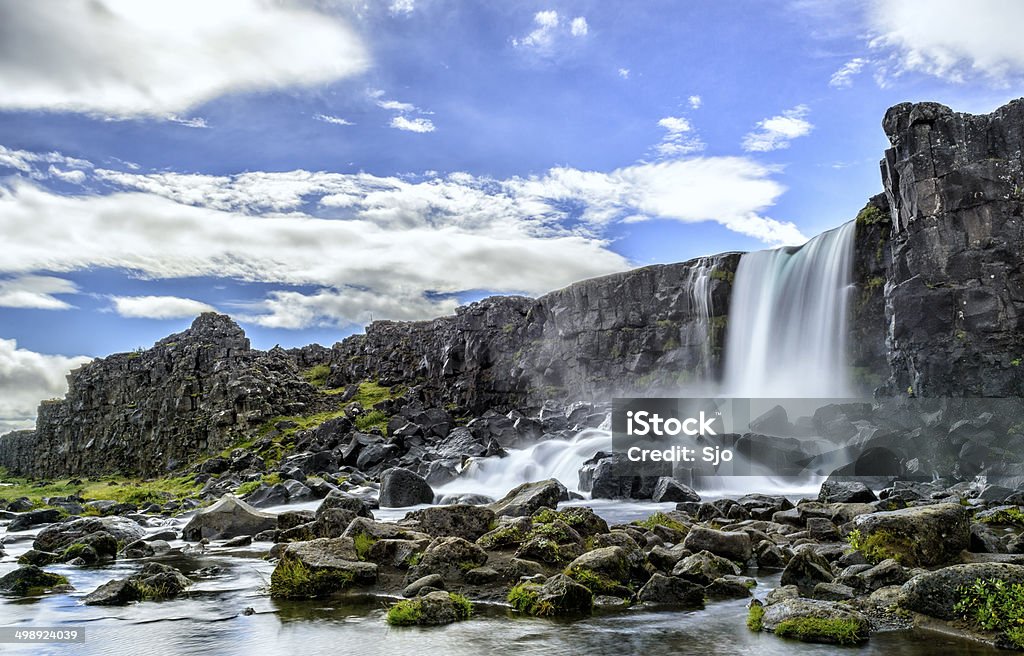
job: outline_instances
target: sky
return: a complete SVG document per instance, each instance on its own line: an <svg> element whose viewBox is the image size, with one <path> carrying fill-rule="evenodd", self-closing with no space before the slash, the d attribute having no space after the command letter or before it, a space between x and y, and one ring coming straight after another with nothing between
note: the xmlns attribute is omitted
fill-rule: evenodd
<svg viewBox="0 0 1024 656"><path fill-rule="evenodd" d="M939 101L957 110L984 114L1020 95L1024 76L1024 3L1013 0L790 1L545 1L496 2L448 0L54 0L43 3L0 0L0 431L31 426L39 400L64 394L66 371L96 357L145 346L186 327L199 312L214 310L233 315L258 348L334 343L376 319L425 320L491 294L542 294L583 278L730 250L746 251L795 244L849 220L880 187L878 164L887 143L879 125L886 108L901 101Z"/></svg>

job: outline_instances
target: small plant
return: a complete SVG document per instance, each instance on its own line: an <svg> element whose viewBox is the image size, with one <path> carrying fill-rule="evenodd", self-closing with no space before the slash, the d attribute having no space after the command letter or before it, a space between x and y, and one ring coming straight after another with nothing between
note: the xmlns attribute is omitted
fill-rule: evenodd
<svg viewBox="0 0 1024 656"><path fill-rule="evenodd" d="M992 513L979 519L979 521L988 524L1024 527L1024 514L1019 507L1008 507L999 509Z"/></svg>
<svg viewBox="0 0 1024 656"><path fill-rule="evenodd" d="M861 627L859 622L850 619L803 617L784 620L779 623L774 630L775 635L782 637L791 637L802 641L819 642L828 642L843 645L854 645L863 642L868 637L860 633Z"/></svg>
<svg viewBox="0 0 1024 656"><path fill-rule="evenodd" d="M985 630L1002 632L1017 647L1024 648L1024 584L1007 582L999 579L978 579L968 586L958 587L959 600L954 606L954 611L976 626Z"/></svg>
<svg viewBox="0 0 1024 656"><path fill-rule="evenodd" d="M324 387L326 385L326 381L331 372L329 364L322 364L313 367L303 372L302 375L305 380L315 387L320 388Z"/></svg>
<svg viewBox="0 0 1024 656"><path fill-rule="evenodd" d="M321 596L344 589L350 585L354 578L353 573L341 570L309 568L297 559L285 557L281 559L271 575L270 596L276 598L308 598Z"/></svg>
<svg viewBox="0 0 1024 656"><path fill-rule="evenodd" d="M591 590L595 595L604 594L615 595L623 590L624 586L611 579L601 575L589 569L578 567L570 569L566 569L564 573L571 578L585 587Z"/></svg>
<svg viewBox="0 0 1024 656"><path fill-rule="evenodd" d="M555 611L554 606L548 601L540 599L540 586L532 583L522 583L511 588L507 596L507 600L514 609L527 614L541 617L553 615Z"/></svg>
<svg viewBox="0 0 1024 656"><path fill-rule="evenodd" d="M355 535L353 540L356 553L359 560L364 561L366 560L372 546L379 540L368 533L362 532Z"/></svg>
<svg viewBox="0 0 1024 656"><path fill-rule="evenodd" d="M895 534L889 531L883 530L876 531L867 536L863 535L859 529L854 529L847 537L847 541L854 550L859 552L871 563L876 564L887 559L893 559L904 565L912 565L916 559L914 544L910 539Z"/></svg>
<svg viewBox="0 0 1024 656"><path fill-rule="evenodd" d="M378 428L382 433L386 433L389 416L381 410L373 409L356 417L354 422L357 429L362 432L366 432L374 428Z"/></svg>
<svg viewBox="0 0 1024 656"><path fill-rule="evenodd" d="M658 526L662 526L685 533L689 531L688 527L681 522L661 512L656 512L645 520L637 520L633 522L636 525L650 530Z"/></svg>
<svg viewBox="0 0 1024 656"><path fill-rule="evenodd" d="M746 621L746 626L753 631L761 631L763 627L763 623L764 607L758 603L753 603L749 608L748 615Z"/></svg>
<svg viewBox="0 0 1024 656"><path fill-rule="evenodd" d="M386 621L389 625L398 626L409 626L419 624L423 617L422 602L420 599L401 600L389 608L386 617Z"/></svg>

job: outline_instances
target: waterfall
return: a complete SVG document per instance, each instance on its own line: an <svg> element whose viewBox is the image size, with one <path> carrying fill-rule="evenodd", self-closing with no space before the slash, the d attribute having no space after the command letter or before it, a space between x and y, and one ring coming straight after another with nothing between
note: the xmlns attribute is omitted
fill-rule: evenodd
<svg viewBox="0 0 1024 656"><path fill-rule="evenodd" d="M738 266L732 291L726 349L724 393L737 397L820 398L850 396L846 360L847 313L852 283L852 270L855 223L851 222L824 233L799 246L743 254Z"/></svg>
<svg viewBox="0 0 1024 656"><path fill-rule="evenodd" d="M700 344L701 361L697 370L700 375L700 380L705 382L711 379L712 344L711 323L710 319L711 301L710 297L712 273L714 269L714 258L705 257L699 259L689 270L686 283L688 292L691 312L695 318L691 328L686 336L687 344Z"/></svg>

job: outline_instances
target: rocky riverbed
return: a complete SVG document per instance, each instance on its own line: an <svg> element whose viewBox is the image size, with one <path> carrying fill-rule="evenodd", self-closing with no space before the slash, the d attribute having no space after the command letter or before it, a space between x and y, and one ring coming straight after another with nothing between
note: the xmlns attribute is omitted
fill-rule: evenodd
<svg viewBox="0 0 1024 656"><path fill-rule="evenodd" d="M602 653L735 653L739 651L829 653L831 643L865 645L869 653L931 653L939 642L950 653L986 653L987 645L1013 646L1014 626L983 629L967 599L977 586L1014 590L1024 583L1024 546L1020 498L992 498L993 489L980 484L898 483L876 493L860 483L826 482L816 500L757 494L704 501L676 482L669 493L689 500L656 504L577 500L555 479L521 485L494 503L382 508L376 499L339 490L301 508L257 509L229 494L200 511L51 518L34 511L5 511L0 586L8 626L85 626L87 645L67 645L68 653L127 653L154 634L164 640L155 653L207 648L216 653L239 653L268 644L318 651L342 641L366 641L367 653L407 653L442 644L452 653L473 653L499 634L503 643L546 654L570 647Z"/></svg>

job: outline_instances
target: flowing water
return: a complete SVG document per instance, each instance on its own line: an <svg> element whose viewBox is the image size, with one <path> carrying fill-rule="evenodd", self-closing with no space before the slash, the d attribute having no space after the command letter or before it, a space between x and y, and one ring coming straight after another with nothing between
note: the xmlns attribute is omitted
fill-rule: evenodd
<svg viewBox="0 0 1024 656"><path fill-rule="evenodd" d="M711 283L715 260L709 257L698 259L696 265L691 267L688 274L687 285L689 296L690 309L696 320L689 324L688 333L685 337L686 344L699 344L701 353L701 359L699 368L700 380L707 381L711 379L712 348L711 313Z"/></svg>

